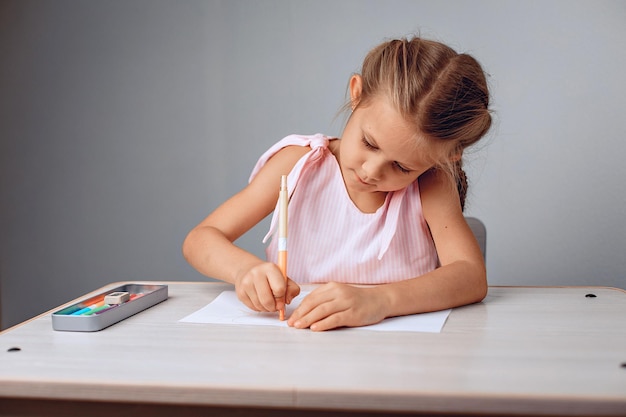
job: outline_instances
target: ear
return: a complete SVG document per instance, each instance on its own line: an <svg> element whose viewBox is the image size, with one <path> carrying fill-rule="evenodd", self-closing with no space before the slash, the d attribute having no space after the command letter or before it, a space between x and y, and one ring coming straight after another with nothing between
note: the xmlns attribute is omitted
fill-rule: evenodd
<svg viewBox="0 0 626 417"><path fill-rule="evenodd" d="M357 74L350 78L349 86L351 105L353 111L359 103L361 97L362 87L362 77Z"/></svg>

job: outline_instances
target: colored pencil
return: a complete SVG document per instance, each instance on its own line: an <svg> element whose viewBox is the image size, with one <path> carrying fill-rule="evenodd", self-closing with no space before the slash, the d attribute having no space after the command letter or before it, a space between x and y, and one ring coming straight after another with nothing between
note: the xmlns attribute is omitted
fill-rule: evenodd
<svg viewBox="0 0 626 417"><path fill-rule="evenodd" d="M287 242L288 204L287 176L282 174L279 196L279 227L278 250L278 265L284 277L286 286L287 284ZM285 308L283 307L279 312L279 318L281 321L285 320ZM286 299L286 292L285 294L285 301Z"/></svg>

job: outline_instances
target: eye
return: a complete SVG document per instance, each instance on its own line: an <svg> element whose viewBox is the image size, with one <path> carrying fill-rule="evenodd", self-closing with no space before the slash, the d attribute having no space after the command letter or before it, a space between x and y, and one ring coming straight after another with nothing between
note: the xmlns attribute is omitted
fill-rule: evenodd
<svg viewBox="0 0 626 417"><path fill-rule="evenodd" d="M405 168L397 162L393 162L394 167L400 171L401 172L405 174L408 174L412 171Z"/></svg>
<svg viewBox="0 0 626 417"><path fill-rule="evenodd" d="M373 145L364 137L362 138L362 142L366 148L373 150L374 150L378 149Z"/></svg>

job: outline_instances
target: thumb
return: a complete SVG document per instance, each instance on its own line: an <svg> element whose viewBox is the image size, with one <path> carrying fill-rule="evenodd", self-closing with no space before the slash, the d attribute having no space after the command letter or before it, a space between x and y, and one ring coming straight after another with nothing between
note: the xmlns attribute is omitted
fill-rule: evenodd
<svg viewBox="0 0 626 417"><path fill-rule="evenodd" d="M301 290L299 285L294 281L290 279L288 279L287 284L287 286L285 294L285 302L286 304L290 304L293 299L297 297L300 293Z"/></svg>

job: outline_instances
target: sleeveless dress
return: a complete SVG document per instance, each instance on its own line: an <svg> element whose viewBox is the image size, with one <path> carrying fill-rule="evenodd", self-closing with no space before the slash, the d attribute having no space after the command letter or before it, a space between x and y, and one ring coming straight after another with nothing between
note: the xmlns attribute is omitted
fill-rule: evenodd
<svg viewBox="0 0 626 417"><path fill-rule="evenodd" d="M282 139L262 155L252 171L250 181L276 152L287 146L294 145L311 147L310 151L301 158L288 175L289 204L288 213L288 276L298 283L323 283L331 281L356 284L378 284L395 282L417 277L435 269L439 265L435 246L422 213L418 180L403 190L388 193L382 206L375 213L363 213L352 202L345 187L338 162L328 147L330 139L321 134L311 136L291 135ZM272 237L266 251L268 261L277 263L278 241L277 231L278 217L278 204L272 218L270 229L263 242Z"/></svg>

